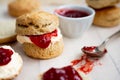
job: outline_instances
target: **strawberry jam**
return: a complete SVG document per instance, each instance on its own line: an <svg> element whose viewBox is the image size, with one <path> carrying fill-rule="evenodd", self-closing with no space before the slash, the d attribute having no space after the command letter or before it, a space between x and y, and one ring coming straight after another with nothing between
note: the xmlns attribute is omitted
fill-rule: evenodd
<svg viewBox="0 0 120 80"><path fill-rule="evenodd" d="M69 9L60 9L55 11L57 12L57 13L63 16L72 18L76 18L85 17L89 15L90 14L86 12L81 10Z"/></svg>
<svg viewBox="0 0 120 80"><path fill-rule="evenodd" d="M91 52L93 52L96 47L97 46L93 46L89 47L85 46L81 49Z"/></svg>
<svg viewBox="0 0 120 80"><path fill-rule="evenodd" d="M13 51L9 49L0 48L0 66L2 66L8 64L11 60L11 56L13 53Z"/></svg>
<svg viewBox="0 0 120 80"><path fill-rule="evenodd" d="M79 74L73 67L69 66L61 68L60 69L52 68L48 70L48 71L44 73L43 78L43 80L83 80L81 76Z"/></svg>
<svg viewBox="0 0 120 80"><path fill-rule="evenodd" d="M57 30L52 31L54 32L44 34L42 35L34 35L28 36L33 43L38 46L42 48L47 48L51 42L52 35L53 36L57 36Z"/></svg>

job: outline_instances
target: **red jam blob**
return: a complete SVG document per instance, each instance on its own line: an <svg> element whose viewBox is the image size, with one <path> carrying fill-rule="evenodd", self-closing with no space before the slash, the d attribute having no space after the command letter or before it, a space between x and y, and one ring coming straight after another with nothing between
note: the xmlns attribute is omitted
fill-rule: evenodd
<svg viewBox="0 0 120 80"><path fill-rule="evenodd" d="M89 15L90 14L82 10L69 9L60 9L55 11L62 16L73 18L76 18L85 17Z"/></svg>
<svg viewBox="0 0 120 80"><path fill-rule="evenodd" d="M9 49L0 48L0 66L2 66L8 64L11 60L11 56L13 53L13 51Z"/></svg>
<svg viewBox="0 0 120 80"><path fill-rule="evenodd" d="M86 51L93 52L93 50L97 47L95 46L89 46L91 47L84 46L82 49Z"/></svg>
<svg viewBox="0 0 120 80"><path fill-rule="evenodd" d="M53 68L52 68L48 70L48 71L44 73L43 78L43 80L84 80L82 78L75 69L71 66L67 66L59 69Z"/></svg>
<svg viewBox="0 0 120 80"><path fill-rule="evenodd" d="M38 46L42 48L47 48L51 42L51 37L53 36L57 36L57 30L54 30L53 32L41 35L34 35L28 36L33 43Z"/></svg>

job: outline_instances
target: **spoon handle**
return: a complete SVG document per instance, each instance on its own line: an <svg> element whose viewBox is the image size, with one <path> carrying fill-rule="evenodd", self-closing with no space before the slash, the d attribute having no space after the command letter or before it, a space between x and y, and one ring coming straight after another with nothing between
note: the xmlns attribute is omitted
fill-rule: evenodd
<svg viewBox="0 0 120 80"><path fill-rule="evenodd" d="M116 35L120 34L120 30L116 32L110 36L104 41L103 40L102 44L97 48L102 51L104 50L106 45L108 41L114 37Z"/></svg>
<svg viewBox="0 0 120 80"><path fill-rule="evenodd" d="M116 35L120 34L120 30L116 32L109 37L107 38L110 39Z"/></svg>

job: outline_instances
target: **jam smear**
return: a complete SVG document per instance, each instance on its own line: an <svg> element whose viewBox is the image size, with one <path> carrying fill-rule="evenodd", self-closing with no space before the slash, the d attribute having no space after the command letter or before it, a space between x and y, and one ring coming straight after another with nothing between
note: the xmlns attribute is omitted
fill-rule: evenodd
<svg viewBox="0 0 120 80"><path fill-rule="evenodd" d="M13 51L9 49L0 48L0 66L2 66L8 64L11 60L11 56L13 53Z"/></svg>
<svg viewBox="0 0 120 80"><path fill-rule="evenodd" d="M52 31L54 32L44 34L42 35L32 35L28 36L33 43L42 48L47 48L51 42L51 37L53 36L57 36L57 30Z"/></svg>
<svg viewBox="0 0 120 80"><path fill-rule="evenodd" d="M43 80L84 80L82 78L76 70L71 66L65 66L67 67L59 68L60 69L52 68L48 70L48 71L44 73L43 78Z"/></svg>
<svg viewBox="0 0 120 80"><path fill-rule="evenodd" d="M92 58L86 55L86 54L83 54L79 59L76 59L70 62L72 63L72 66L76 66L77 65L78 66L77 68L77 70L79 70L83 72L86 74L92 71L95 65L103 65L100 62L98 62L99 58ZM79 66L78 65L79 65Z"/></svg>
<svg viewBox="0 0 120 80"><path fill-rule="evenodd" d="M89 15L90 14L82 10L69 9L60 9L55 11L62 16L73 18L76 18L85 17Z"/></svg>

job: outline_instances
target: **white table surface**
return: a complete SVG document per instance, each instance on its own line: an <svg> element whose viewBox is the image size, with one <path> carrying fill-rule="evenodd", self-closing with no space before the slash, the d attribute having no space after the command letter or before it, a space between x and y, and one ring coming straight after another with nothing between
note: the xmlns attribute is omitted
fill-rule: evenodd
<svg viewBox="0 0 120 80"><path fill-rule="evenodd" d="M62 67L70 64L71 61L80 57L81 53L82 55L81 48L84 46L98 45L109 36L113 33L119 30L120 30L120 25L116 26L112 28L103 28L96 26L92 25L90 29L84 33L85 34L81 37L76 39L71 39L64 37L63 36L65 45L63 53L58 57L51 59L47 60L43 60L33 59L25 55L23 50L22 49L22 45L17 42L9 44L14 48L14 50L17 52L22 56L24 63L22 70L22 71L18 77L14 80L37 80L39 74L40 74L52 67ZM86 75L92 80L120 80L120 34L119 36L113 39L107 47L108 52L104 57L100 59L100 62L103 64L100 66L95 66L92 71L88 74ZM8 10L7 9L6 4L0 4L0 20L6 20L8 18L12 18L7 15L7 17L2 15L3 12ZM56 5L52 6L53 5L46 6L48 5L42 5L42 7L45 11L52 12L56 7ZM80 5L87 5L83 3L85 2L83 1L81 1ZM2 27L1 25L0 27Z"/></svg>

